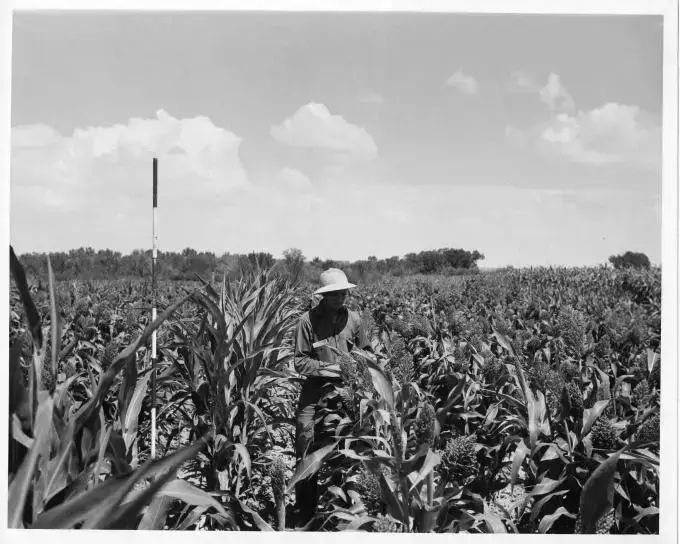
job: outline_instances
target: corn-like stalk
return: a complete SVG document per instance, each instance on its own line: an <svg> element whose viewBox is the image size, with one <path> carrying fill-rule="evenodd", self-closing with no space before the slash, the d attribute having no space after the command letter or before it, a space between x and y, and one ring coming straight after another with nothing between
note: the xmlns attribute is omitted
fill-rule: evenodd
<svg viewBox="0 0 680 544"><path fill-rule="evenodd" d="M396 411L390 411L390 430L392 441L394 445L394 450L393 455L395 462L395 470L398 480L399 492L401 496L402 508L403 512L409 512L409 491L408 480L405 476L402 469L405 458L405 448L401 418L398 417Z"/></svg>
<svg viewBox="0 0 680 544"><path fill-rule="evenodd" d="M428 448L432 448L435 436L435 411L433 406L429 403L425 403L419 413L416 423L415 435L418 444L427 444ZM427 492L427 505L432 508L434 500L434 473L430 472L427 476L426 480Z"/></svg>
<svg viewBox="0 0 680 544"><path fill-rule="evenodd" d="M9 508L8 525L15 528L70 529L81 527L87 529L137 529L139 515L174 477L176 470L204 447L203 439L165 458L153 461L136 470L131 470L126 455L132 441L136 441L136 424L146 383L144 379L130 382L122 391L133 390L129 398L125 393L119 404L129 414L121 436L104 417L103 405L118 374L126 367L134 366L136 352L148 339L156 328L186 301L188 297L173 304L132 343L113 359L97 380L89 369L93 395L79 404L68 391L78 376L73 376L63 383L57 385L55 374L59 360L58 324L56 317L59 313L51 266L48 265L52 327L51 385L49 390L37 390L35 412L27 409L34 405L30 390L31 384L39 384L35 375L28 386L20 374L20 344L10 351L11 398L10 409L14 418L26 414L32 418L27 428L32 436L28 438L22 428L11 429L10 440L24 445L28 451L11 476L8 497ZM41 322L26 285L24 270L10 247L12 273L19 289L33 337L34 346L42 346ZM107 452L113 468L127 474L126 478L109 478L101 483L101 467ZM191 493L207 503L214 499L187 483ZM79 492L63 493L74 480L84 483ZM29 377L36 371L31 367ZM152 483L144 485L150 478Z"/></svg>
<svg viewBox="0 0 680 544"><path fill-rule="evenodd" d="M200 327L190 323L184 325L192 342L191 351L201 355L212 402L208 403L206 419L225 440L212 453L217 463L213 463L214 470L209 479L209 488L233 491L238 498L248 487L251 459L264 453L263 438L271 439L271 419L289 418L287 396L292 394L295 384L274 374L286 373L286 365L291 353L290 339L298 313L295 303L295 291L265 270L257 273L250 273L237 282L223 283L222 292L218 293L205 281L206 292L199 300L206 317ZM264 393L273 389L276 393ZM194 469L203 472L205 468Z"/></svg>
<svg viewBox="0 0 680 544"><path fill-rule="evenodd" d="M277 458L274 462L271 469L271 480L273 493L275 501L278 526L278 531L285 531L286 527L286 478L285 471L286 467L281 458Z"/></svg>

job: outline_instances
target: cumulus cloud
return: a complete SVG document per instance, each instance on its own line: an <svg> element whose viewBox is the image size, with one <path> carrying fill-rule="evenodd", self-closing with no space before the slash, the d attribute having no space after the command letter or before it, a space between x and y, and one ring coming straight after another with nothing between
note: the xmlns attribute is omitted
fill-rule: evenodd
<svg viewBox="0 0 680 544"><path fill-rule="evenodd" d="M65 247L77 247L87 243L99 245L111 239L111 247L120 247L120 240L113 242L117 232L143 233L144 237L133 247L147 247L150 217L153 156L159 160L159 207L162 217L173 217L164 227L172 232L175 240L188 240L182 229L183 223L201 224L207 215L221 213L220 208L238 191L250 185L239 158L240 138L229 131L215 125L206 117L178 119L160 110L153 118L128 120L125 124L76 128L71 135L64 135L47 125L24 125L11 128L11 150L10 207L13 234L29 240L32 247L39 247L42 239L47 246L63 239ZM40 217L52 226L45 228L30 218Z"/></svg>
<svg viewBox="0 0 680 544"><path fill-rule="evenodd" d="M559 75L553 72L549 73L547 83L543 86L539 85L532 76L521 71L516 71L511 74L507 89L512 92L537 94L542 102L546 104L550 109L564 111L571 110L575 107L574 100L566 88L562 83Z"/></svg>
<svg viewBox="0 0 680 544"><path fill-rule="evenodd" d="M658 167L661 153L661 127L653 116L637 107L610 102L587 112L581 111L574 115L560 113L554 116L547 122L525 130L514 127L506 127L506 137L515 144L530 143L545 152L565 157L575 162L596 165L626 164L647 167Z"/></svg>
<svg viewBox="0 0 680 544"><path fill-rule="evenodd" d="M232 133L215 125L207 118L177 119L161 109L152 119L132 118L127 123L104 127L76 128L71 136L64 136L51 127L41 125L19 126L12 129L12 189L19 191L28 186L35 186L65 189L69 187L90 195L134 191L148 180L152 157L158 158L162 175L161 185L164 194L173 196L190 195L202 190L208 190L218 197L233 188L248 185L247 176L241 165L238 152L241 139Z"/></svg>
<svg viewBox="0 0 680 544"><path fill-rule="evenodd" d="M461 71L457 71L448 78L446 84L449 86L453 87L466 94L477 94L479 87L478 83L474 77L466 75Z"/></svg>
<svg viewBox="0 0 680 544"><path fill-rule="evenodd" d="M519 147L533 146L546 153L568 158L573 162L596 165L622 164L656 168L659 164L661 149L661 134L660 121L638 107L610 102L589 111L576 111L574 100L562 82L558 74L550 72L546 86L538 86L530 76L518 71L512 73L510 88L516 91L525 91L539 94L541 101L553 111L549 119L532 127L522 129L514 126L506 126L505 133L507 140Z"/></svg>
<svg viewBox="0 0 680 544"><path fill-rule="evenodd" d="M507 125L505 128L505 135L508 140L514 144L520 147L525 147L527 144L527 136L525 132L511 125Z"/></svg>
<svg viewBox="0 0 680 544"><path fill-rule="evenodd" d="M359 102L371 104L380 104L384 103L384 98L378 93L373 91L367 90L363 90L365 91L360 92L357 98Z"/></svg>
<svg viewBox="0 0 680 544"><path fill-rule="evenodd" d="M292 147L313 149L328 152L330 157L339 162L347 161L352 162L364 162L377 158L377 147L371 135L363 128L349 122L340 115L332 115L324 104L316 103L310 103L303 106L296 112L278 125L272 126L270 132L271 136L279 142Z"/></svg>
<svg viewBox="0 0 680 544"><path fill-rule="evenodd" d="M292 190L301 192L308 191L312 188L312 184L309 178L303 173L298 170L285 167L279 172L279 177L284 187Z"/></svg>
<svg viewBox="0 0 680 544"><path fill-rule="evenodd" d="M535 82L530 76L520 71L516 71L511 74L508 86L509 90L517 92L536 92L539 90L539 86Z"/></svg>
<svg viewBox="0 0 680 544"><path fill-rule="evenodd" d="M23 148L46 147L60 142L62 138L61 134L53 128L49 126L41 124L34 124L30 125L22 125L12 129L11 140L12 147L18 149Z"/></svg>
<svg viewBox="0 0 680 544"><path fill-rule="evenodd" d="M574 108L574 103L573 99L561 82L559 75L554 73L550 73L547 84L539 90L541 101L545 103L552 109L557 109L570 110Z"/></svg>

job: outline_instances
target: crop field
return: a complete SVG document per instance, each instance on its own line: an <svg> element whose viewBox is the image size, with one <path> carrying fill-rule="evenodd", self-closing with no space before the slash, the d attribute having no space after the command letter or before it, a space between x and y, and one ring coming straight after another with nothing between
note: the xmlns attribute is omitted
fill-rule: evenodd
<svg viewBox="0 0 680 544"><path fill-rule="evenodd" d="M235 282L163 282L158 285L158 319L151 323L151 282L128 280L56 282L49 277L26 277L19 261L13 260L10 305L10 393L9 526L38 528L418 532L659 534L661 271L612 268L506 270L472 277L403 276L357 287L346 303L359 312L372 341L373 353L356 350L342 360L342 382L329 395L341 402L329 403L317 422L333 439L297 463L294 452L296 409L302 380L293 367L293 339L298 319L313 303L313 285L291 283L267 270L249 273ZM296 483L316 473L322 493L317 514L308 526L297 527L292 512ZM151 459L151 334L157 330L157 453ZM367 358L380 369L369 372Z"/></svg>

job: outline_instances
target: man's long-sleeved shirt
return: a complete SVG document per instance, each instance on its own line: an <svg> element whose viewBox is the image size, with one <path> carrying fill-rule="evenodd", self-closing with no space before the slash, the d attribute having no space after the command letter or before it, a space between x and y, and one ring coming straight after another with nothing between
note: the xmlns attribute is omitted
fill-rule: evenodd
<svg viewBox="0 0 680 544"><path fill-rule="evenodd" d="M358 313L343 308L335 315L326 308L323 300L319 305L303 315L298 326L296 344L294 365L297 372L308 377L321 377L320 370L327 364L336 363L337 356L329 347L335 348L339 351L347 353L355 346L364 349L370 348L370 344Z"/></svg>

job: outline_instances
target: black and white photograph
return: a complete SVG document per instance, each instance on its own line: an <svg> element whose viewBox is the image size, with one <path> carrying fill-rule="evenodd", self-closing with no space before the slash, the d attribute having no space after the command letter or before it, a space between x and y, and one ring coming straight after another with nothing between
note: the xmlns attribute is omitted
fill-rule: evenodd
<svg viewBox="0 0 680 544"><path fill-rule="evenodd" d="M212 532L283 532L291 540L305 533L455 533L470 541L478 535L652 535L677 540L678 186L678 1L485 2L237 2L45 3L12 2L2 11L3 101L2 121L3 231L7 245L8 357L0 396L6 396L0 486L8 499L2 541L18 543L38 529ZM50 539L94 538L90 533L50 532Z"/></svg>

